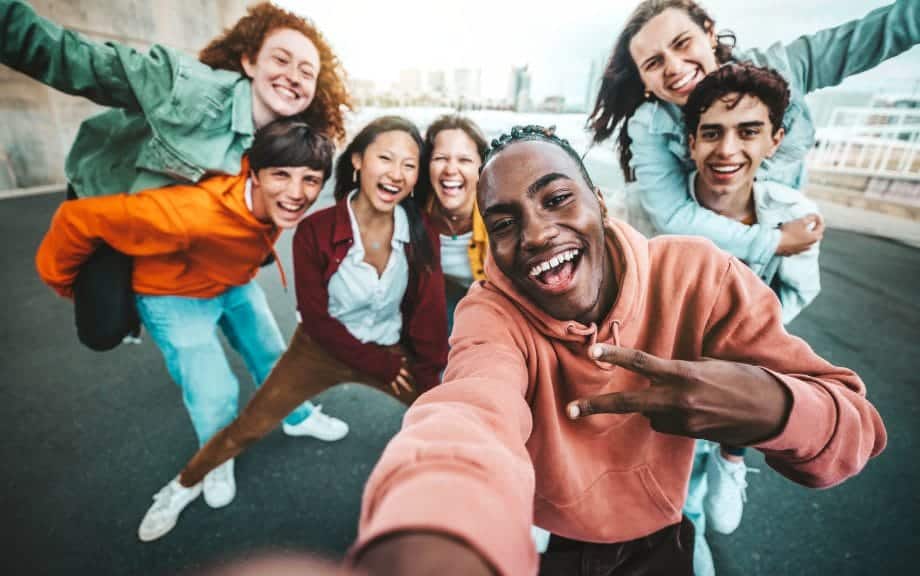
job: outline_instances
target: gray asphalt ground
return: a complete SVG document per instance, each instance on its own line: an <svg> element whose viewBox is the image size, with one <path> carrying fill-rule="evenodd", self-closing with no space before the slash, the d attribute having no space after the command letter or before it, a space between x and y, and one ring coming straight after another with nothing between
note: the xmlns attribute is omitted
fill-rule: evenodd
<svg viewBox="0 0 920 576"><path fill-rule="evenodd" d="M341 385L319 397L326 411L349 421L352 432L337 444L285 437L278 430L237 460L238 496L229 507L211 511L200 498L185 511L176 529L158 542L141 544L135 532L153 494L178 471L197 446L177 389L170 381L158 350L150 340L99 354L82 347L75 338L71 306L38 281L33 264L34 252L63 193L0 201L3 306L0 315L0 463L0 529L0 574L166 575L192 570L214 560L232 558L266 549L308 550L340 558L355 535L362 487L382 448L398 428L403 408L391 398L358 385ZM869 396L887 421L889 447L857 477L836 488L817 492L799 487L765 467L758 453L748 457L763 473L751 476L744 522L734 535L711 537L719 575L830 575L915 573L920 479L917 444L920 409L920 310L917 300L920 277L920 251L892 242L831 229L825 237L821 256L823 292L790 328L830 361L857 369L869 386ZM283 292L274 266L259 275L285 336L294 330L293 292ZM230 354L246 399L253 387L238 356ZM291 271L289 235L278 242L283 261Z"/></svg>

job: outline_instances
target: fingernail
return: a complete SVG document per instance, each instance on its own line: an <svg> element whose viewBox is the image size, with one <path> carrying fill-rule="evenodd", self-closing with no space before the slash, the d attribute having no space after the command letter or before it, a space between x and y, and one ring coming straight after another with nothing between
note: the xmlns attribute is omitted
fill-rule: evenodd
<svg viewBox="0 0 920 576"><path fill-rule="evenodd" d="M579 406L575 403L570 403L567 407L567 413L569 418L573 420L577 419L580 415L580 411Z"/></svg>
<svg viewBox="0 0 920 576"><path fill-rule="evenodd" d="M601 346L597 345L591 347L590 353L593 358L599 358L602 354L602 350Z"/></svg>

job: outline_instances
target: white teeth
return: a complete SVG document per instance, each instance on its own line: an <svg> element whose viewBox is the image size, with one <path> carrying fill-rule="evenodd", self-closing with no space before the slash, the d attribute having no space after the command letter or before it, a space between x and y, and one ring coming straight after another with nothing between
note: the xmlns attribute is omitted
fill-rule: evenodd
<svg viewBox="0 0 920 576"><path fill-rule="evenodd" d="M532 267L529 274L532 278L550 269L558 266L565 262L573 260L579 253L579 249L573 249L553 257L548 260L536 265Z"/></svg>
<svg viewBox="0 0 920 576"><path fill-rule="evenodd" d="M385 190L391 193L398 193L400 189L398 187L390 185L385 184L381 184L381 187Z"/></svg>
<svg viewBox="0 0 920 576"><path fill-rule="evenodd" d="M732 165L730 166L711 166L712 170L719 173L731 173L737 171L742 165Z"/></svg>
<svg viewBox="0 0 920 576"><path fill-rule="evenodd" d="M280 92L285 96L292 99L296 99L298 97L297 93L290 89L282 86L276 86L276 90Z"/></svg>
<svg viewBox="0 0 920 576"><path fill-rule="evenodd" d="M671 85L671 89L678 90L684 87L696 74L696 70L692 70L686 74L676 82Z"/></svg>
<svg viewBox="0 0 920 576"><path fill-rule="evenodd" d="M454 188L458 188L462 186L463 182L459 180L442 180L440 184L444 187Z"/></svg>
<svg viewBox="0 0 920 576"><path fill-rule="evenodd" d="M284 202L279 202L279 205L286 210L291 211L297 211L301 209L302 205L298 204L292 204Z"/></svg>

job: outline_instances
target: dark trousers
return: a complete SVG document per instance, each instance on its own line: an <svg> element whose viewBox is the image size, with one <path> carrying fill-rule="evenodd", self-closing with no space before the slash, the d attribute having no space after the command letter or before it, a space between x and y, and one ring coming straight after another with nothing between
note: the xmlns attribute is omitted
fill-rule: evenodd
<svg viewBox="0 0 920 576"><path fill-rule="evenodd" d="M81 267L73 287L75 322L79 341L94 351L105 351L114 348L129 334L139 334L140 321L137 313L132 286L132 272L133 262L131 257L119 252L103 242ZM72 187L68 186L67 200L77 199Z"/></svg>
<svg viewBox="0 0 920 576"><path fill-rule="evenodd" d="M280 358L269 375L234 421L212 437L192 458L180 474L180 483L187 487L197 484L210 472L226 461L235 457L273 430L294 408L323 391L341 382L359 382L371 385L395 397L408 406L418 397L418 393L401 390L397 396L389 385L343 363L331 355L307 334L299 323L288 348ZM391 352L406 356L406 351L399 344L388 347Z"/></svg>
<svg viewBox="0 0 920 576"><path fill-rule="evenodd" d="M694 527L687 517L683 517L681 522L665 528L648 536L627 542L604 544L577 541L552 535L547 550L541 557L539 576L693 576Z"/></svg>

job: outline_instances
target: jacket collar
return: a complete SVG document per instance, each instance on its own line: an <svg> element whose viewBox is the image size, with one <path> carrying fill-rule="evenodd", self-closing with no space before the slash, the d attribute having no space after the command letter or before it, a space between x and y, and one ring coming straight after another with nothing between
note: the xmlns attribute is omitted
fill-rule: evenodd
<svg viewBox="0 0 920 576"><path fill-rule="evenodd" d="M683 115L679 107L671 103L656 100L642 105L651 107L649 127L649 131L654 134L673 134L679 136L684 136L684 122Z"/></svg>
<svg viewBox="0 0 920 576"><path fill-rule="evenodd" d="M235 132L244 135L253 136L255 131L252 115L252 89L251 81L243 75L234 85L232 103L231 129Z"/></svg>

